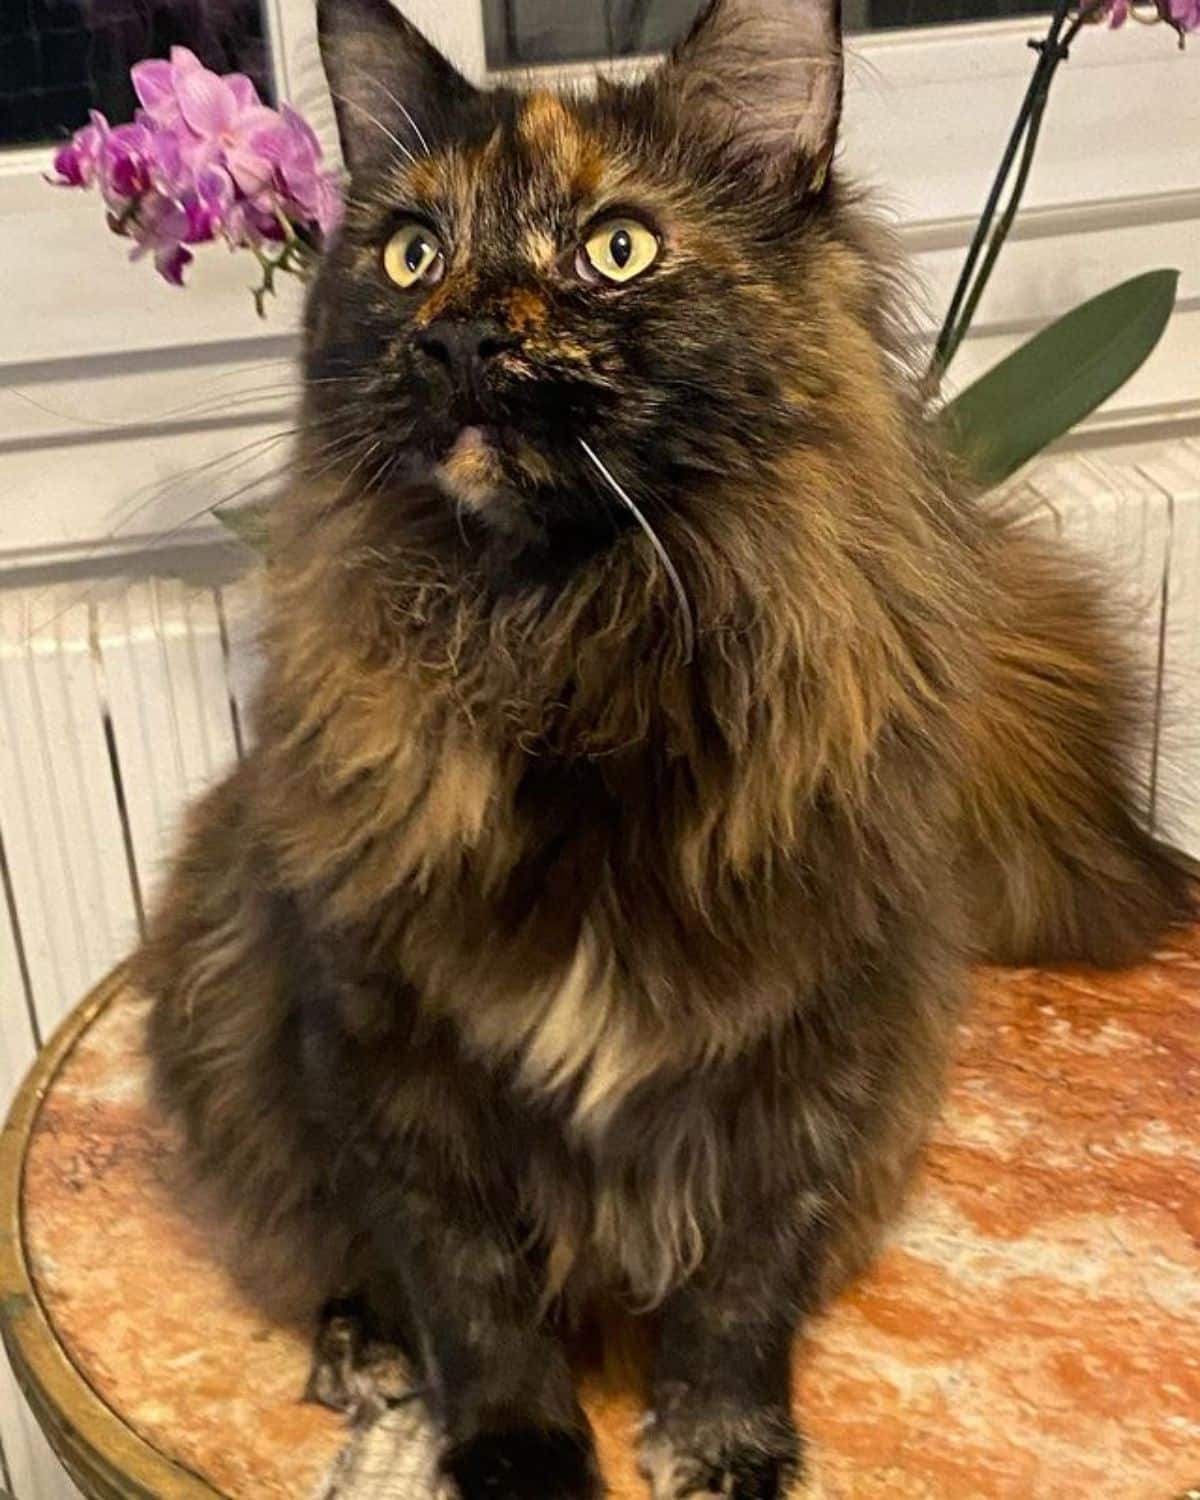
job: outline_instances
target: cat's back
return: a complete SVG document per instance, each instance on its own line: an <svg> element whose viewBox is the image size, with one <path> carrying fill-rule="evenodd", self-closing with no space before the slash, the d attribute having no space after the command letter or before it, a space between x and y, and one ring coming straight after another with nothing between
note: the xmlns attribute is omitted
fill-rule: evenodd
<svg viewBox="0 0 1200 1500"><path fill-rule="evenodd" d="M964 784L964 835L973 920L979 946L992 960L1015 964L1079 962L1116 966L1144 960L1173 927L1194 920L1197 908L1196 870L1192 864L1147 829L1146 793L1136 769L1149 759L1154 710L1148 671L1136 654L1134 621L1107 580L1062 543L1001 515L994 518L984 561L992 602L982 621L982 680L968 720L969 773Z"/></svg>

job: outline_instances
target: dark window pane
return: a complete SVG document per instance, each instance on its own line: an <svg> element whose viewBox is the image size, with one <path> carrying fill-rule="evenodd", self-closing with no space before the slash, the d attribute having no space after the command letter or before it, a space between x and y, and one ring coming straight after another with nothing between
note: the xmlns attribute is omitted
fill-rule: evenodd
<svg viewBox="0 0 1200 1500"><path fill-rule="evenodd" d="M28 76L36 64L36 50L32 37L15 36L0 41L0 95L14 94L19 91L22 79Z"/></svg>
<svg viewBox="0 0 1200 1500"><path fill-rule="evenodd" d="M1029 14L1044 14L1053 8L1049 0L868 0L867 4L858 8L866 12L865 18L868 28L881 28L939 24L963 21L994 20ZM851 0L851 11L856 8Z"/></svg>
<svg viewBox="0 0 1200 1500"><path fill-rule="evenodd" d="M128 78L131 64L148 57L165 57L173 45L186 45L217 72L242 71L252 76L265 100L271 99L270 70L261 0L0 0L0 147L62 139L87 120L89 109L99 109L115 124L130 119L137 104Z"/></svg>
<svg viewBox="0 0 1200 1500"><path fill-rule="evenodd" d="M559 0L484 0L489 61L492 66L515 66L631 55L660 50L672 43L701 9L704 0L578 0L568 7Z"/></svg>
<svg viewBox="0 0 1200 1500"><path fill-rule="evenodd" d="M703 0L573 0L569 6L562 0L483 0L489 61L492 67L513 67L634 55L662 50L678 38L702 8ZM970 20L989 20L1047 11L1050 0L844 0L849 29L866 30Z"/></svg>

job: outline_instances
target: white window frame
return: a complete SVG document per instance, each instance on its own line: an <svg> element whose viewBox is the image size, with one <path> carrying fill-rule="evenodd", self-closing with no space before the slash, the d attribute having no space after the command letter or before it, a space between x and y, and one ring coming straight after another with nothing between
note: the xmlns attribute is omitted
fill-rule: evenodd
<svg viewBox="0 0 1200 1500"><path fill-rule="evenodd" d="M42 148L0 156L0 566L78 566L95 556L148 546L205 502L204 465L287 424L301 297L291 287L259 325L248 301L246 259L210 249L198 256L188 290L169 289L147 266L126 266L126 247L104 232L95 196L51 189L42 180L49 153ZM1167 428L1200 431L1200 95L1200 44L1180 54L1168 29L1128 26L1118 35L1091 28L1059 77L1024 215L955 372L962 378L991 362L1049 317L1127 274L1170 263L1183 270L1180 310L1156 358L1092 425L1095 433L1142 436ZM869 34L851 38L843 162L851 174L876 182L926 285L928 334L946 300L1033 64L1024 42L1045 27L1041 17ZM278 90L329 129L331 114L316 55L313 0L265 0L267 27ZM488 77L479 0L402 0L402 8L477 79ZM129 528L115 525L129 499L186 471L194 475ZM520 73L549 83L587 76L593 68L575 65ZM641 69L647 59L613 65ZM195 535L217 535L211 522Z"/></svg>

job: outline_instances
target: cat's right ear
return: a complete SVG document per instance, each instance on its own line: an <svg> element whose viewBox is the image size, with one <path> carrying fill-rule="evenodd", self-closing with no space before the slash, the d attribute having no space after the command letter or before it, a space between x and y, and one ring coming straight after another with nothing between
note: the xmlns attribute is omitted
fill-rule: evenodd
<svg viewBox="0 0 1200 1500"><path fill-rule="evenodd" d="M335 109L343 156L351 173L424 154L453 129L453 115L474 97L477 91L387 0L318 0L317 13L320 50Z"/></svg>
<svg viewBox="0 0 1200 1500"><path fill-rule="evenodd" d="M840 0L708 0L691 32L674 51L661 75L665 84L675 90L686 114L698 127L743 144L767 172L793 166L798 158L806 162L810 183L823 184L834 154L843 100L844 64Z"/></svg>

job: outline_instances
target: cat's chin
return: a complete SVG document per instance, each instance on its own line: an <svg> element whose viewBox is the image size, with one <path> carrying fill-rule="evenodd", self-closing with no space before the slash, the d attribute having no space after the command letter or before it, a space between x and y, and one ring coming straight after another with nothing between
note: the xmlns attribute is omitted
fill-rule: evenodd
<svg viewBox="0 0 1200 1500"><path fill-rule="evenodd" d="M496 432L492 429L473 425L464 427L456 437L445 456L437 465L434 472L439 485L456 502L481 515L502 503L508 488Z"/></svg>
<svg viewBox="0 0 1200 1500"><path fill-rule="evenodd" d="M436 484L458 516L458 534L466 541L469 528L464 530L463 517L468 515L481 523L487 535L503 541L511 563L513 553L543 550L548 540L543 525L535 518L523 493L523 485L549 471L538 460L534 450L510 432L492 427L471 425L461 428L443 457L433 465L432 474Z"/></svg>

